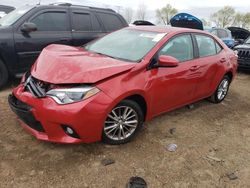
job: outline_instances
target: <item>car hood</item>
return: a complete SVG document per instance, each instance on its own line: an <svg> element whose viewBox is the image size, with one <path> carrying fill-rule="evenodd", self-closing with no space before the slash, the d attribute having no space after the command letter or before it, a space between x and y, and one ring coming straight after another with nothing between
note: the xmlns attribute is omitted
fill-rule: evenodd
<svg viewBox="0 0 250 188"><path fill-rule="evenodd" d="M55 84L61 84L84 83L95 83L101 80L129 70L133 68L136 64L136 63L119 60L87 51L80 47L74 47L62 45L50 45L43 50L40 55L36 62L32 68L31 73L33 77L42 81Z"/></svg>
<svg viewBox="0 0 250 188"><path fill-rule="evenodd" d="M1 26L0 24L0 31L1 35L3 33L10 33L12 30L12 26Z"/></svg>
<svg viewBox="0 0 250 188"><path fill-rule="evenodd" d="M245 40L250 36L250 32L247 30L243 28L237 27L228 27L227 30L228 28L231 32L234 39L241 39Z"/></svg>
<svg viewBox="0 0 250 188"><path fill-rule="evenodd" d="M250 44L243 44L242 45L238 45L233 49L250 49Z"/></svg>

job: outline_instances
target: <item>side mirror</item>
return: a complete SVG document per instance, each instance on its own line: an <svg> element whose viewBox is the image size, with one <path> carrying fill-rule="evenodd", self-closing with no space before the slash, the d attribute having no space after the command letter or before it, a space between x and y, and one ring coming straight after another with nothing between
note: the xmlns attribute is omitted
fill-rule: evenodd
<svg viewBox="0 0 250 188"><path fill-rule="evenodd" d="M164 55L160 55L158 59L158 67L177 67L179 64L179 60L178 60L175 58L171 56Z"/></svg>
<svg viewBox="0 0 250 188"><path fill-rule="evenodd" d="M37 27L36 24L29 22L24 23L21 27L21 31L24 33L27 33L35 31L37 31Z"/></svg>

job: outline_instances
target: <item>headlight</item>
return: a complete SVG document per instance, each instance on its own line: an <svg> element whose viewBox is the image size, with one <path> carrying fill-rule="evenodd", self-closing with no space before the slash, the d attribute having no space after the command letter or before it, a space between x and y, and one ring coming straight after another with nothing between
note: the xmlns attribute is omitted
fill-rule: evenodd
<svg viewBox="0 0 250 188"><path fill-rule="evenodd" d="M46 95L52 98L59 104L67 104L76 102L87 99L88 98L96 94L100 91L98 88L90 86L85 86L81 87L72 88L60 89L53 89L47 92Z"/></svg>

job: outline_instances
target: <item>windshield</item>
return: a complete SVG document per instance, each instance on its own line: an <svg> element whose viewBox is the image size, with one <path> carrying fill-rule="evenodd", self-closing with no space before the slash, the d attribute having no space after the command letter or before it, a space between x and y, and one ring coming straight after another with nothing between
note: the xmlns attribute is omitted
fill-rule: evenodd
<svg viewBox="0 0 250 188"><path fill-rule="evenodd" d="M124 29L110 34L98 40L86 45L85 49L90 51L108 56L114 58L130 61L136 61L136 62L142 59L156 44L158 42L167 34L165 33L151 32L145 31L126 29Z"/></svg>
<svg viewBox="0 0 250 188"><path fill-rule="evenodd" d="M0 26L9 26L13 24L23 15L33 8L33 6L30 6L26 5L11 12L2 18L0 20Z"/></svg>
<svg viewBox="0 0 250 188"><path fill-rule="evenodd" d="M247 39L246 39L245 43L248 44L250 44L250 37Z"/></svg>

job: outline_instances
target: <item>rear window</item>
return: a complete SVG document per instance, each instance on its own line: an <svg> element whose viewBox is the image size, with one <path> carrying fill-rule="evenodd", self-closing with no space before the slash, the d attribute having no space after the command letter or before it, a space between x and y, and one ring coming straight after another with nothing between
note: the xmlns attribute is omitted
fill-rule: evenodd
<svg viewBox="0 0 250 188"><path fill-rule="evenodd" d="M222 51L222 47L216 42L215 41L217 54L221 52Z"/></svg>
<svg viewBox="0 0 250 188"><path fill-rule="evenodd" d="M217 29L217 34L219 38L225 38L229 37L227 31L220 29L218 31Z"/></svg>
<svg viewBox="0 0 250 188"><path fill-rule="evenodd" d="M196 35L196 39L198 44L199 52L200 57L204 57L209 56L216 55L217 53L216 45L214 39L211 38L211 37L203 35Z"/></svg>
<svg viewBox="0 0 250 188"><path fill-rule="evenodd" d="M123 24L119 17L117 15L104 13L99 12L96 14L98 14L103 23L105 28L106 28L106 30L110 32L111 31L113 31L123 28Z"/></svg>
<svg viewBox="0 0 250 188"><path fill-rule="evenodd" d="M73 13L73 30L78 31L91 31L92 29L91 21L91 17L90 14L84 13Z"/></svg>

